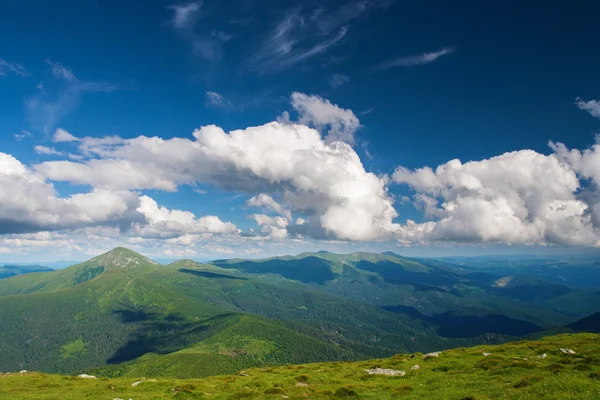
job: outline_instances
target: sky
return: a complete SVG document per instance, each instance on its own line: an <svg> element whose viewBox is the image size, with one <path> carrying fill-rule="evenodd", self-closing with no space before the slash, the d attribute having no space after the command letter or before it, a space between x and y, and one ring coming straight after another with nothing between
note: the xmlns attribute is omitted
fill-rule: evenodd
<svg viewBox="0 0 600 400"><path fill-rule="evenodd" d="M129 1L97 0L52 2L25 0L0 4L0 173L0 263L86 259L120 245L157 258L254 258L321 250L345 253L357 251L391 251L410 256L510 254L595 254L600 244L600 47L597 32L598 2L582 1L569 5L535 1L479 2L365 0L345 1Z"/></svg>

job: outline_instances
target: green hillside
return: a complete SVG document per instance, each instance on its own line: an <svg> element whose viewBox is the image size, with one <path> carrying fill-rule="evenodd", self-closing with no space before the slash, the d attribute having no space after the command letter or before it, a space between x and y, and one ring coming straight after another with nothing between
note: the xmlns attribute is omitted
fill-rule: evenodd
<svg viewBox="0 0 600 400"><path fill-rule="evenodd" d="M482 344L496 344L573 322L572 316L539 307L530 302L495 293L488 277L475 279L451 266L430 265L391 254L356 253L344 255L323 252L255 261L230 260L204 264L185 259L164 266L128 249L117 249L60 271L27 274L0 280L0 371L23 369L63 373L94 369L100 374L191 377L232 372L241 368L303 362L350 360L385 357L402 352L429 351Z"/></svg>
<svg viewBox="0 0 600 400"><path fill-rule="evenodd" d="M390 355L402 351L429 350L460 346L476 343L505 341L509 336L495 335L473 338L444 338L435 333L435 326L408 315L386 311L376 306L332 294L292 280L248 275L241 271L200 264L187 260L163 266L127 249L117 248L111 252L60 271L16 277L0 281L0 370L28 369L50 372L70 372L128 362L140 365L138 358L148 354L168 354L189 348L207 346L206 340L218 334L226 335L227 315L234 313L256 314L272 320L268 323L262 323L249 339L276 342L276 351L270 352L267 357L247 361L245 357L221 358L222 367L213 365L214 371L230 371L234 366L374 357ZM281 355L290 349L284 346L288 337L298 337L298 343L305 343L302 356ZM287 329L285 334L275 335L282 329Z"/></svg>
<svg viewBox="0 0 600 400"><path fill-rule="evenodd" d="M488 345L444 351L436 357L424 358L421 353L396 355L390 358L363 361L296 365L246 370L234 375L215 376L202 379L161 379L125 378L113 379L103 378L93 379L25 372L0 375L0 398L36 400L62 399L66 400L93 399L247 399L303 399L443 399L455 400L468 399L486 400L497 399L597 399L600 395L600 335L591 334L550 336L538 341L524 341L495 346ZM405 376L371 375L366 371L377 368L405 371Z"/></svg>

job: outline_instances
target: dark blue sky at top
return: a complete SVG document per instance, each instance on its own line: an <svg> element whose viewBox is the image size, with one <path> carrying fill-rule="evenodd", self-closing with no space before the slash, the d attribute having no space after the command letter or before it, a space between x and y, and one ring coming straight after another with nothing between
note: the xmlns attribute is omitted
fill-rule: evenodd
<svg viewBox="0 0 600 400"><path fill-rule="evenodd" d="M600 123L573 105L577 96L587 99L600 97L600 35L597 28L600 3L592 1L559 2L393 1L386 7L374 7L349 23L348 34L325 52L285 69L263 73L251 69L250 61L282 16L294 9L310 10L322 6L327 10L338 10L345 2L237 1L204 1L202 15L194 27L195 34L208 36L217 29L233 36L221 46L220 55L209 61L192 53L191 43L169 26L171 1L124 1L102 0L72 1L21 1L3 1L0 5L0 58L24 65L32 74L26 78L0 77L0 151L11 153L25 163L33 163L41 157L32 153L32 140L15 141L13 135L24 129L32 132L36 144L50 144L50 134L29 118L24 106L25 99L36 94L38 81L51 90L53 81L46 59L69 66L80 80L112 82L119 89L110 93L86 93L55 124L79 136L133 136L190 137L194 128L213 123L227 130L264 124L289 109L289 94L294 91L319 95L358 115L363 126L356 134L363 146L356 148L367 170L390 174L398 164L411 168L428 165L434 167L456 157L466 162L527 148L548 154L548 140L563 142L572 148L584 148L593 142ZM245 201L234 193L210 193L201 199L191 188L183 188L177 195L158 192L151 195L168 206L201 213L211 210L225 218ZM457 50L431 64L377 71L375 66L390 59L432 52L451 45ZM205 91L219 92L236 106L228 111L205 106ZM334 91L327 81L331 73L347 75L351 80ZM403 216L416 217L410 207L398 207ZM64 194L70 190L67 184L55 185Z"/></svg>

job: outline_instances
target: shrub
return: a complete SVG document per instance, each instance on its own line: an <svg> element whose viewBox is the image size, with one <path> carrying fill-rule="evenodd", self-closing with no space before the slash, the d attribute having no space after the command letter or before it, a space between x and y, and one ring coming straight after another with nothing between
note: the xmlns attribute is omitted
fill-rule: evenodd
<svg viewBox="0 0 600 400"><path fill-rule="evenodd" d="M285 393L283 389L277 387L273 387L273 388L266 389L264 392L264 394L271 395L285 395Z"/></svg>
<svg viewBox="0 0 600 400"><path fill-rule="evenodd" d="M343 387L338 389L337 389L334 394L337 397L353 397L357 395L357 393L353 390L349 388Z"/></svg>
<svg viewBox="0 0 600 400"><path fill-rule="evenodd" d="M521 388L529 386L538 382L544 379L540 376L526 376L523 378L515 384L514 383L514 388Z"/></svg>

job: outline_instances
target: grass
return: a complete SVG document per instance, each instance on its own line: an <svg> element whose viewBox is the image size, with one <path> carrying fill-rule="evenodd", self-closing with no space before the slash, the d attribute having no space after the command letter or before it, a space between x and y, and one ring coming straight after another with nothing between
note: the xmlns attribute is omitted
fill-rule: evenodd
<svg viewBox="0 0 600 400"><path fill-rule="evenodd" d="M35 373L0 375L0 398L37 400L58 398L66 400L93 399L280 399L286 396L291 399L457 399L595 399L600 398L600 334L568 334L549 337L536 341L523 341L494 346L480 346L443 351L438 358L424 360L421 353L397 355L391 358L345 363L325 363L283 366L242 371L238 374L186 380L169 379L145 380L141 378L91 379ZM363 370L377 367L405 370L407 374L403 377L369 375ZM576 351L575 355L562 353L559 348L569 348ZM415 364L421 367L417 370L410 369ZM132 383L141 381L139 385L132 387ZM482 352L492 353L486 358ZM547 358L538 358L545 353Z"/></svg>

